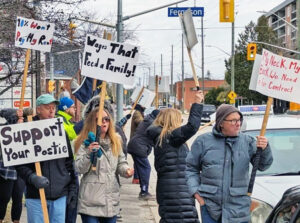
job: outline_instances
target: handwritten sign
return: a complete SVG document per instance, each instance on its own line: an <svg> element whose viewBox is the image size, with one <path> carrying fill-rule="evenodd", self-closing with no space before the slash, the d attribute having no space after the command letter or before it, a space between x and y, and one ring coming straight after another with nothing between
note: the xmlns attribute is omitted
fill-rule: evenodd
<svg viewBox="0 0 300 223"><path fill-rule="evenodd" d="M144 89L142 94L138 102L136 103L146 108L150 107L155 97L155 93L147 89ZM136 88L133 93L131 97L130 97L132 101L135 101L137 99L138 95L141 90L141 87L136 87Z"/></svg>
<svg viewBox="0 0 300 223"><path fill-rule="evenodd" d="M159 76L158 79L158 92L161 93L166 93L170 92L169 79L170 79L169 76ZM155 76L150 76L149 79L149 89L155 91Z"/></svg>
<svg viewBox="0 0 300 223"><path fill-rule="evenodd" d="M54 24L52 23L34 20L21 17L17 17L16 26L15 42L15 46L18 47L37 50L41 51L50 52L53 40Z"/></svg>
<svg viewBox="0 0 300 223"><path fill-rule="evenodd" d="M255 61L256 65L254 66L251 78L256 79L256 85L257 86L253 85L253 80L250 81L250 89L255 90L265 95L276 98L284 100L293 102L300 103L300 65L300 61L280 56L273 53L264 49L263 50L261 60L259 67L257 65L257 61Z"/></svg>
<svg viewBox="0 0 300 223"><path fill-rule="evenodd" d="M62 118L55 118L53 119L49 119L25 123L11 125L1 126L0 129L0 143L4 166L12 166L21 164L30 163L61 158L69 156L68 151L66 140L65 131L63 126L63 122Z"/></svg>
<svg viewBox="0 0 300 223"><path fill-rule="evenodd" d="M114 83L125 84L132 86L134 83L134 79L139 52L139 48L138 47L127 44L115 42L100 38L91 35L87 35L85 43L85 47L83 57L82 70L81 74L85 76L91 77L96 79L103 80Z"/></svg>

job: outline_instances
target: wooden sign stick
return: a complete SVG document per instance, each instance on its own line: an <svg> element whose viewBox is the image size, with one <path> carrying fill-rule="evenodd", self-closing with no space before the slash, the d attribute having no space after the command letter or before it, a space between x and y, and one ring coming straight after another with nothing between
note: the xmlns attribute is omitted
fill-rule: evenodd
<svg viewBox="0 0 300 223"><path fill-rule="evenodd" d="M197 90L200 90L199 82L196 74L195 68L192 57L191 53L191 49L187 48L188 53L192 69L193 75L193 77Z"/></svg>
<svg viewBox="0 0 300 223"><path fill-rule="evenodd" d="M198 131L199 131L211 125L216 121L214 120L212 121L211 121L207 123L200 127Z"/></svg>
<svg viewBox="0 0 300 223"><path fill-rule="evenodd" d="M248 189L248 195L251 196L253 190L256 174L258 168L261 155L263 149L258 147L256 153L250 179ZM266 128L268 120L271 107L272 103L273 103L273 99L272 97L268 97L268 99L264 116L262 126L260 132L260 136L264 136L266 131Z"/></svg>
<svg viewBox="0 0 300 223"><path fill-rule="evenodd" d="M144 88L143 86L142 89L141 89L137 98L134 104L131 109L130 113L131 115L134 110L137 104L137 103L140 99L142 95Z"/></svg>
<svg viewBox="0 0 300 223"><path fill-rule="evenodd" d="M19 109L22 110L23 110L24 103L24 99L26 83L27 76L31 50L29 49L28 48L26 52L25 63L24 71L23 75L22 86L21 94L20 105ZM43 188L39 189L39 191L40 196L44 220L44 223L49 223L49 217L47 207L45 192ZM42 176L40 162L36 162L35 164L35 168L37 176ZM27 116L28 122L31 121L32 121L32 116Z"/></svg>

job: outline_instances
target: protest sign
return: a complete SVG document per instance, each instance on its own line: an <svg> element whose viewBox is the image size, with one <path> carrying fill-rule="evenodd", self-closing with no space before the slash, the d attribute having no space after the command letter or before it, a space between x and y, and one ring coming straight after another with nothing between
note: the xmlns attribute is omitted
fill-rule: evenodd
<svg viewBox="0 0 300 223"><path fill-rule="evenodd" d="M133 85L134 81L134 77L139 53L139 48L131 45L117 42L113 42L108 40L96 37L91 35L86 35L85 47L83 57L82 69L81 73L82 75L109 82L122 84Z"/></svg>
<svg viewBox="0 0 300 223"><path fill-rule="evenodd" d="M147 89L144 89L142 94L137 103L146 108L150 107L155 97L155 93ZM134 91L131 97L132 102L133 101L136 101L139 93L141 91L141 87L137 87Z"/></svg>
<svg viewBox="0 0 300 223"><path fill-rule="evenodd" d="M1 126L0 129L0 143L4 166L12 166L21 164L30 163L49 160L61 158L69 156L64 127L62 118L55 118L53 119L49 119L32 122L22 123L18 124Z"/></svg>
<svg viewBox="0 0 300 223"><path fill-rule="evenodd" d="M169 76L159 76L158 79L158 92L161 93L166 93L170 92L169 80ZM150 76L149 81L149 89L153 91L155 91L155 76Z"/></svg>
<svg viewBox="0 0 300 223"><path fill-rule="evenodd" d="M198 42L194 24L193 20L192 15L191 9L189 9L179 16L181 26L183 33L184 40L187 48L190 49L192 49Z"/></svg>
<svg viewBox="0 0 300 223"><path fill-rule="evenodd" d="M37 50L41 51L50 52L53 40L54 24L52 23L30 19L25 18L21 17L17 17L16 27L15 42L15 46L18 47Z"/></svg>
<svg viewBox="0 0 300 223"><path fill-rule="evenodd" d="M255 61L250 83L250 89L255 90L267 96L284 100L292 102L300 103L300 77L299 79L300 71L300 61L293 59L277 55L267 50L263 49L261 60L259 67L256 66L259 61ZM256 82L256 85L252 84Z"/></svg>

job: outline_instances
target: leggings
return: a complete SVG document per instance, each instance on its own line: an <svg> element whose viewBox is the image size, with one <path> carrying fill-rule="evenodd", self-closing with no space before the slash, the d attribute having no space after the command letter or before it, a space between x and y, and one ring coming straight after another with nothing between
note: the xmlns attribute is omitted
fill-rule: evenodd
<svg viewBox="0 0 300 223"><path fill-rule="evenodd" d="M6 212L8 202L9 203L11 197L12 199L11 220L14 221L19 221L21 216L22 208L22 203L23 193L25 188L25 184L23 180L19 177L15 180L6 180L0 176L0 189L1 187L0 196L0 220L4 219Z"/></svg>

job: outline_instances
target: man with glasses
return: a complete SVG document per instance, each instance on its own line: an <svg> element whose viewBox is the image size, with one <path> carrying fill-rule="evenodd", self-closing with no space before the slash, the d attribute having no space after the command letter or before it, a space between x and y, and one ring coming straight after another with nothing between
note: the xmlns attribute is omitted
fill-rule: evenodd
<svg viewBox="0 0 300 223"><path fill-rule="evenodd" d="M249 163L254 163L254 159L257 147L261 147L263 150L258 168L262 172L271 166L273 159L271 150L266 137L257 135L256 139L248 135L241 133L240 130L243 120L243 115L233 106L227 104L223 104L216 110L216 123L211 132L198 136L191 147L191 151L187 157L186 179L190 194L199 202L201 209L202 222L207 223L245 223L250 221L250 198L247 194L249 179Z"/></svg>

